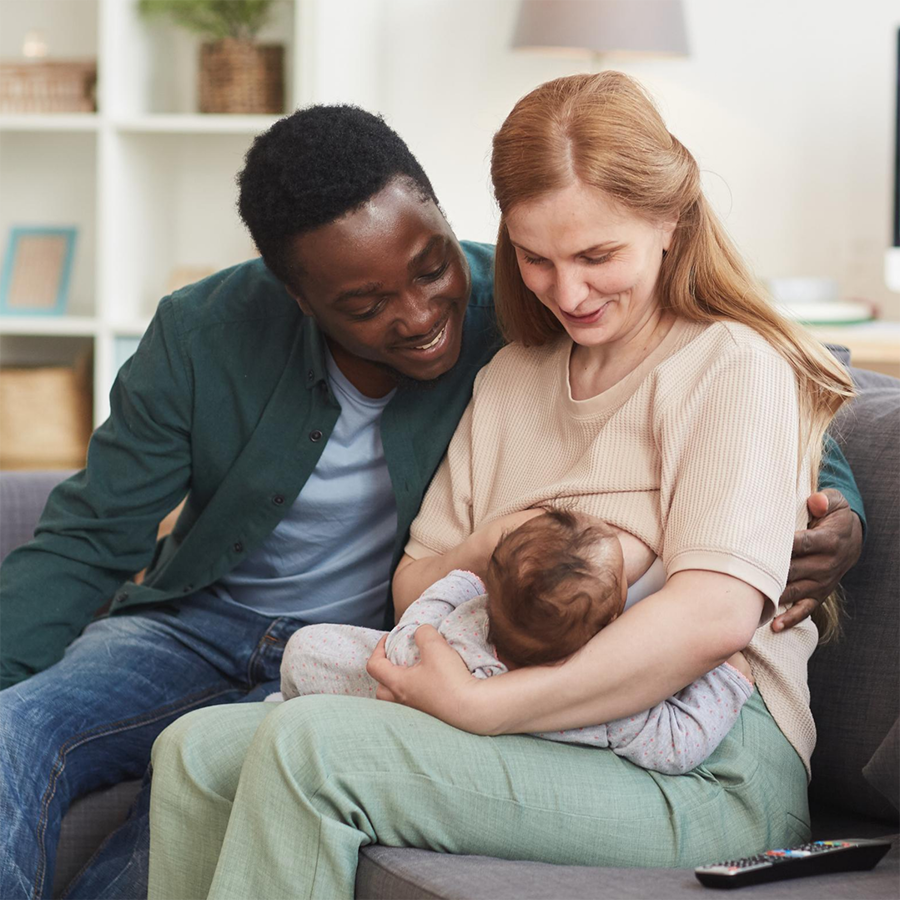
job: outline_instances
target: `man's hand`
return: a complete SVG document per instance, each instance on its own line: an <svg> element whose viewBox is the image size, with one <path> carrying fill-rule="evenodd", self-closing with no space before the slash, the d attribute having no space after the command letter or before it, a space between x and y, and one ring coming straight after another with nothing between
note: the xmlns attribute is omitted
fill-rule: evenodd
<svg viewBox="0 0 900 900"><path fill-rule="evenodd" d="M862 547L862 528L858 517L850 508L840 491L830 488L810 495L807 502L811 518L809 528L795 533L792 559L786 588L780 602L794 604L790 609L773 620L771 626L773 631L779 632L794 626L810 615L818 605L834 591L840 580L859 558Z"/></svg>

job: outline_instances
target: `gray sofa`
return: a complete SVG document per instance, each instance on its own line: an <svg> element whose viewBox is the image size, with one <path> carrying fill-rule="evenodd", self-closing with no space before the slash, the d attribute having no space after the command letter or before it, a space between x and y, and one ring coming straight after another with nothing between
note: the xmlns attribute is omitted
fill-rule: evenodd
<svg viewBox="0 0 900 900"><path fill-rule="evenodd" d="M833 875L751 888L747 896L773 898L897 898L900 894L900 841L898 837L898 741L900 622L900 380L853 369L861 394L836 422L833 430L849 459L865 500L869 528L863 556L844 581L849 616L842 642L817 650L809 670L812 705L819 732L810 790L813 836L818 838L890 836L897 844L873 872L848 875ZM357 879L357 897L366 898L598 898L659 898L698 897L704 890L689 871L574 867L476 857L458 857L425 851L374 846L362 849ZM132 781L78 800L65 817L52 896L56 897L110 831L123 819L138 786ZM30 536L48 492L64 473L4 473L0 481L0 558Z"/></svg>

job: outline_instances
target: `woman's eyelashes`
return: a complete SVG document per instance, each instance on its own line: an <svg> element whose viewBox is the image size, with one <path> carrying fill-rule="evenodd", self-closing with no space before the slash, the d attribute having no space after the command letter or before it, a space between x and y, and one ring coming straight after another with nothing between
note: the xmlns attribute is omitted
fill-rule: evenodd
<svg viewBox="0 0 900 900"><path fill-rule="evenodd" d="M608 261L612 258L613 253L609 253L603 255L599 257L585 257L584 259L587 264L592 265L600 265Z"/></svg>
<svg viewBox="0 0 900 900"><path fill-rule="evenodd" d="M546 262L545 258L531 256L522 252L521 257L527 264L533 265L539 265Z"/></svg>
<svg viewBox="0 0 900 900"><path fill-rule="evenodd" d="M580 257L586 265L599 265L604 263L611 259L613 254L609 253L598 257ZM545 258L533 256L523 253L522 254L523 261L530 265L542 265L548 262Z"/></svg>

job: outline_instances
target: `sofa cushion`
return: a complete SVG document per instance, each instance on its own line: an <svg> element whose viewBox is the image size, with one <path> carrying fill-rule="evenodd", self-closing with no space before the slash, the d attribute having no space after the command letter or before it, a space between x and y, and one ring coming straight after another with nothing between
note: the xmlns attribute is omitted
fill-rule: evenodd
<svg viewBox="0 0 900 900"><path fill-rule="evenodd" d="M564 866L472 856L455 856L427 851L373 846L362 849L354 896L368 900L423 900L433 898L466 898L470 900L542 900L546 898L592 898L596 900L698 899L702 895L715 896L704 891L690 869L599 868ZM896 899L898 876L900 872L900 847L894 834L894 847L873 871L835 874L755 886L749 890L753 898L804 900L842 900L851 897Z"/></svg>
<svg viewBox="0 0 900 900"><path fill-rule="evenodd" d="M140 779L120 783L108 788L96 791L73 802L62 821L51 896L55 898L61 897L65 888L110 834L124 822L141 786Z"/></svg>
<svg viewBox="0 0 900 900"><path fill-rule="evenodd" d="M898 719L863 770L863 774L869 784L891 803L896 809L900 810L900 719Z"/></svg>
<svg viewBox="0 0 900 900"><path fill-rule="evenodd" d="M900 501L900 381L887 376L853 369L859 395L838 415L831 430L847 456L865 502L868 528L862 556L843 581L848 616L842 640L817 649L810 662L811 705L818 732L817 746L812 758L811 798L896 823L897 811L865 778L861 772L885 739L900 712L898 631L900 627L900 521L897 514Z"/></svg>

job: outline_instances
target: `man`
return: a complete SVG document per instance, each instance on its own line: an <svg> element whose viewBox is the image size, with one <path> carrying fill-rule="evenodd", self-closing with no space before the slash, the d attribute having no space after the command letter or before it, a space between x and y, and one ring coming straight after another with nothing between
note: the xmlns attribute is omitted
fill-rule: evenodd
<svg viewBox="0 0 900 900"><path fill-rule="evenodd" d="M49 896L60 820L74 798L144 772L155 736L179 715L204 705L259 699L277 687L281 650L294 629L321 621L391 628L390 577L406 543L408 528L469 398L475 375L499 347L491 291L491 247L458 242L439 207L429 180L403 142L378 118L353 107L312 107L282 120L253 143L240 178L240 211L262 255L164 299L134 358L124 366L111 392L111 415L92 440L86 469L53 491L33 542L13 553L3 567L1 814L7 835L0 859L0 896L12 898ZM812 501L821 520L803 536L807 552L797 560L798 596L815 598L788 616L799 621L859 554L861 503L846 462L832 446L828 485L844 490L858 516L838 493ZM69 897L139 897L146 892L148 780L129 821L108 841L68 892ZM157 523L187 495L186 505L172 534L153 549ZM818 556L836 536L844 539L841 553ZM89 622L111 596L110 616ZM143 584L127 580L149 563Z"/></svg>

